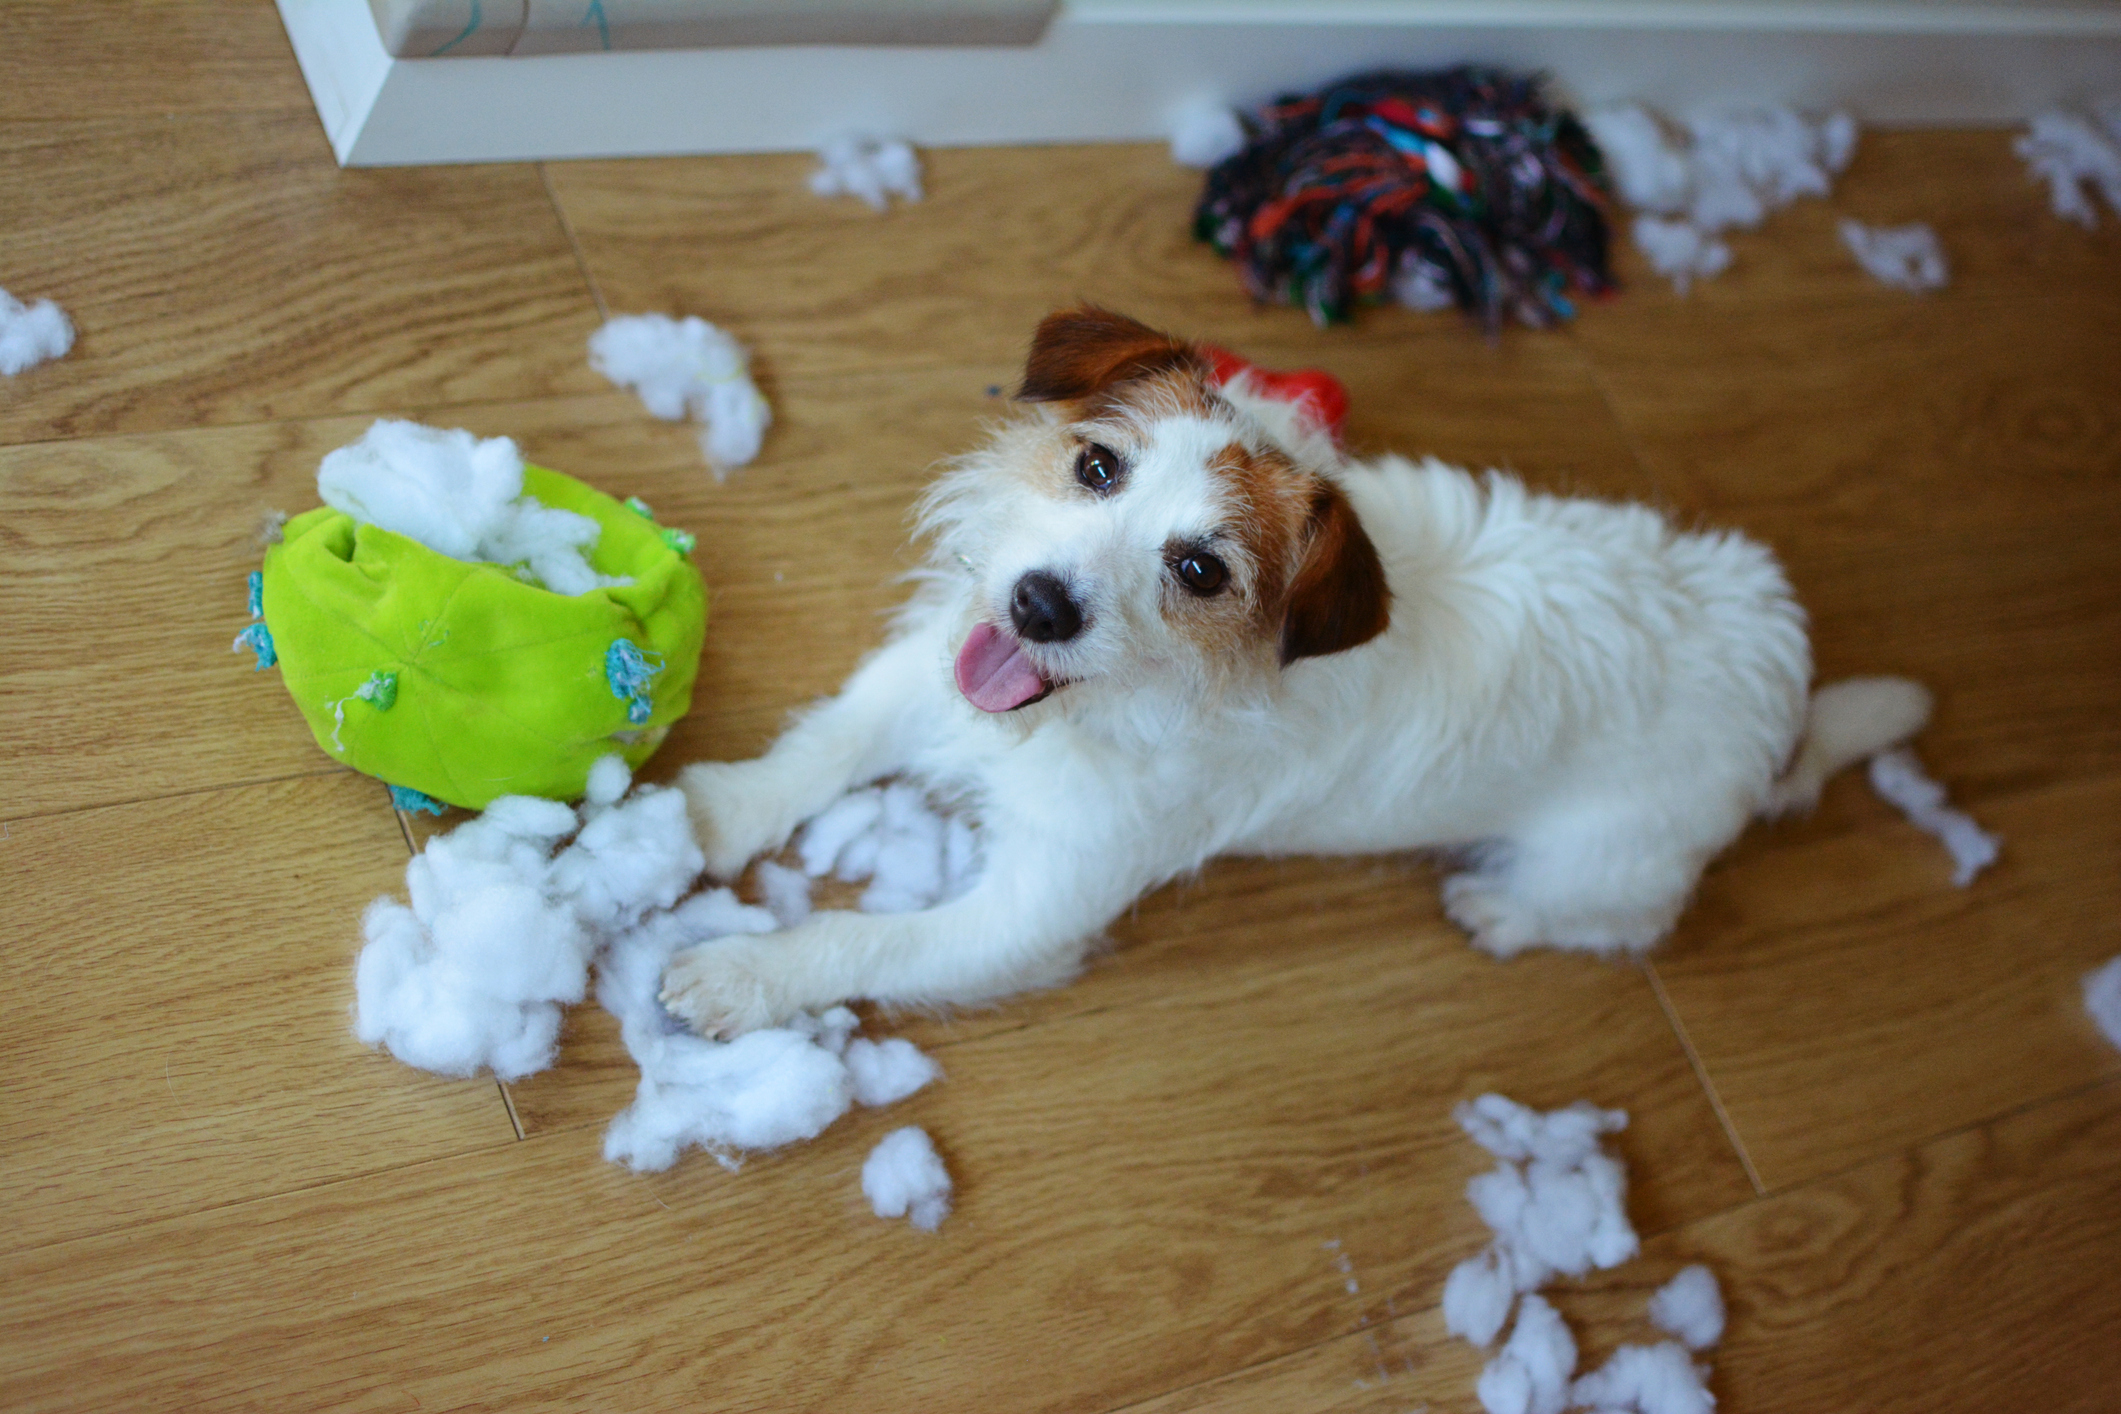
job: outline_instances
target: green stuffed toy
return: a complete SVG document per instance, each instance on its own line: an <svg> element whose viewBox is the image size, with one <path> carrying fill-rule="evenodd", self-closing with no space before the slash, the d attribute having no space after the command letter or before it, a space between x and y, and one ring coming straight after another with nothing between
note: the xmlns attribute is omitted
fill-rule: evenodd
<svg viewBox="0 0 2121 1414"><path fill-rule="evenodd" d="M657 526L639 500L622 503L560 473L525 465L522 489L543 504L593 518L601 528L590 557L599 575L630 577L632 583L566 596L524 581L510 566L450 558L414 540L325 506L289 520L252 581L253 624L237 642L258 652L260 668L277 660L287 687L321 747L335 759L390 784L400 806L439 809L421 797L477 810L510 793L569 800L582 796L590 766L614 751L638 769L689 707L707 620L705 586L688 558L692 537Z"/></svg>

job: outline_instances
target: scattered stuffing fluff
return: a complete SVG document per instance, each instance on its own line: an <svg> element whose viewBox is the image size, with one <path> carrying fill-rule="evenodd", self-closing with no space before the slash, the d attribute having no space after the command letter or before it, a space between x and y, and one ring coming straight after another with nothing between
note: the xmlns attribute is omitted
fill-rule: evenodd
<svg viewBox="0 0 2121 1414"><path fill-rule="evenodd" d="M928 1134L919 1127L909 1126L894 1131L877 1144L863 1165L862 1188L877 1216L884 1218L907 1217L916 1228L933 1232L949 1213L952 1181Z"/></svg>
<svg viewBox="0 0 2121 1414"><path fill-rule="evenodd" d="M872 880L859 905L868 912L906 912L927 908L960 892L978 870L976 838L967 822L956 817L946 821L931 811L919 789L900 783L852 792L821 813L802 832L796 847L805 872L813 878L831 874L846 882Z"/></svg>
<svg viewBox="0 0 2121 1414"><path fill-rule="evenodd" d="M1619 1348L1601 1369L1576 1380L1571 1396L1573 1405L1607 1414L1711 1414L1715 1401L1707 1386L1707 1369L1694 1363L1684 1346L1668 1342L1649 1347L1626 1345Z"/></svg>
<svg viewBox="0 0 2121 1414"><path fill-rule="evenodd" d="M1595 138L1613 188L1626 204L1641 213L1633 232L1645 257L1683 293L1692 280L1711 277L1729 266L1730 250L1716 237L1728 228L1755 228L1773 211L1804 195L1824 196L1852 158L1858 130L1852 118L1840 112L1815 121L1786 108L1711 116L1687 128L1664 120L1635 104L1586 113L1584 123Z"/></svg>
<svg viewBox="0 0 2121 1414"><path fill-rule="evenodd" d="M1626 1114L1581 1103L1544 1115L1494 1093L1459 1107L1455 1117L1468 1134L1502 1162L1468 1182L1467 1196L1495 1236L1487 1251L1458 1265L1447 1281L1443 1301L1447 1330L1485 1347L1500 1330L1516 1295L1537 1290L1557 1274L1576 1276L1617 1265L1636 1255L1639 1243L1625 1213L1625 1172L1618 1160L1601 1149L1601 1136L1625 1128Z"/></svg>
<svg viewBox="0 0 2121 1414"><path fill-rule="evenodd" d="M844 135L827 142L819 151L820 166L810 177L810 189L820 197L857 196L878 213L887 210L892 194L909 203L923 200L920 159L912 147L903 140Z"/></svg>
<svg viewBox="0 0 2121 1414"><path fill-rule="evenodd" d="M523 491L523 462L514 442L506 438L479 439L463 429L449 431L389 419L377 421L359 441L325 455L316 479L323 502L357 521L400 533L450 558L514 566L519 577L566 596L632 583L630 578L598 575L585 556L601 534L593 518L545 505Z"/></svg>
<svg viewBox="0 0 2121 1414"><path fill-rule="evenodd" d="M1183 166L1202 169L1215 167L1244 148L1247 136L1242 120L1233 109L1212 99L1202 98L1180 106L1172 115L1170 147L1173 160Z"/></svg>
<svg viewBox="0 0 2121 1414"><path fill-rule="evenodd" d="M2116 957L2084 977L2083 984L2086 1009L2109 1041L2117 1047L2121 1047L2121 957Z"/></svg>
<svg viewBox="0 0 2121 1414"><path fill-rule="evenodd" d="M875 1042L856 1036L857 1018L844 1007L725 1043L696 1037L662 1009L657 994L669 957L682 948L730 935L770 933L783 924L772 910L743 905L728 888L687 895L703 866L678 790L630 786L623 763L614 756L592 768L584 806L507 796L458 829L432 840L407 868L408 903L379 898L364 916L365 943L356 970L356 1034L412 1065L459 1077L484 1069L514 1080L553 1063L563 1005L583 999L594 961L597 999L620 1020L623 1041L642 1073L634 1102L611 1123L603 1144L606 1158L642 1170L668 1168L687 1147L701 1147L732 1168L738 1151L771 1148L814 1137L856 1103L883 1106L907 1097L941 1075L936 1063L903 1038ZM884 811L876 809L866 836L848 835L847 849L883 835Z"/></svg>
<svg viewBox="0 0 2121 1414"><path fill-rule="evenodd" d="M1530 1294L1519 1304L1516 1324L1508 1341L1484 1369L1478 1381L1477 1395L1487 1414L1560 1414L1567 1404L1577 1357L1576 1343L1560 1315L1541 1296Z"/></svg>
<svg viewBox="0 0 2121 1414"><path fill-rule="evenodd" d="M1380 71L1353 76L1313 93L1284 95L1255 114L1248 143L1211 168L1195 214L1195 234L1234 260L1254 297L1300 304L1320 325L1347 319L1357 306L1393 296L1429 308L1443 295L1493 330L1509 319L1542 327L1573 316L1576 299L1612 288L1597 149L1573 116L1544 103L1537 78L1476 68L1434 72Z"/></svg>
<svg viewBox="0 0 2121 1414"><path fill-rule="evenodd" d="M1884 284L1915 292L1942 288L1949 280L1948 264L1941 245L1933 229L1924 223L1891 228L1868 227L1852 219L1843 219L1839 227L1844 242L1861 266Z"/></svg>
<svg viewBox="0 0 2121 1414"><path fill-rule="evenodd" d="M0 375L15 376L45 361L61 358L71 349L76 335L72 325L63 311L48 298L25 305L0 288Z"/></svg>
<svg viewBox="0 0 2121 1414"><path fill-rule="evenodd" d="M2098 223L2098 212L2086 189L2095 189L2114 213L2121 214L2121 105L2107 105L2093 119L2057 110L2038 114L2014 146L2035 179L2047 181L2055 214L2092 230Z"/></svg>
<svg viewBox="0 0 2121 1414"><path fill-rule="evenodd" d="M1719 1284L1707 1266L1696 1264L1683 1269L1651 1298L1648 1311L1651 1321L1660 1329L1676 1337L1690 1349L1698 1351L1713 1347L1720 1339L1724 1328L1725 1314Z"/></svg>
<svg viewBox="0 0 2121 1414"><path fill-rule="evenodd" d="M1625 1213L1625 1171L1603 1147L1603 1136L1626 1127L1627 1116L1582 1102L1548 1114L1490 1093L1458 1108L1454 1115L1468 1134L1502 1162L1468 1183L1468 1196L1496 1236L1487 1249L1453 1269L1441 1302L1448 1331L1484 1348L1496 1339L1516 1306L1516 1325L1480 1375L1476 1393L1487 1414L1558 1414L1572 1407L1641 1414L1705 1414L1715 1403L1706 1388L1706 1369L1696 1369L1680 1344L1623 1348L1603 1370L1572 1382L1578 1351L1564 1320L1536 1290L1558 1275L1578 1276L1625 1262L1639 1247ZM1721 1338L1725 1313L1717 1283L1705 1266L1682 1269L1649 1303L1651 1321L1699 1350Z"/></svg>
<svg viewBox="0 0 2121 1414"><path fill-rule="evenodd" d="M1870 761L1869 774L1875 792L1902 811L1914 825L1942 840L1955 862L1954 884L1964 888L1999 856L2001 840L1981 829L1972 818L1948 806L1944 786L1927 776L1913 752L1905 747L1879 754Z"/></svg>
<svg viewBox="0 0 2121 1414"><path fill-rule="evenodd" d="M614 316L589 339L591 367L611 381L634 390L652 415L669 422L691 418L702 425L699 445L718 478L754 460L771 419L771 409L749 376L749 353L729 334L694 315L680 320L659 314Z"/></svg>

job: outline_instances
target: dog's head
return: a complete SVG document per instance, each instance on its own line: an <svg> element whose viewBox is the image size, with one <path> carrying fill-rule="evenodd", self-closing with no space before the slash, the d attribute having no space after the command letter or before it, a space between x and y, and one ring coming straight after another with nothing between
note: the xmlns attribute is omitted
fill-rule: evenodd
<svg viewBox="0 0 2121 1414"><path fill-rule="evenodd" d="M1341 652L1374 638L1388 624L1389 595L1380 561L1344 494L1320 465L1305 464L1299 438L1278 437L1241 397L1218 390L1203 352L1117 314L1086 307L1049 315L1038 327L1018 397L1039 411L1000 430L988 447L960 462L931 492L923 513L941 560L974 576L975 614L956 658L956 680L967 700L988 713L1011 712L1051 697L1066 711L1169 684L1196 698L1220 686L1259 681L1304 658Z"/></svg>

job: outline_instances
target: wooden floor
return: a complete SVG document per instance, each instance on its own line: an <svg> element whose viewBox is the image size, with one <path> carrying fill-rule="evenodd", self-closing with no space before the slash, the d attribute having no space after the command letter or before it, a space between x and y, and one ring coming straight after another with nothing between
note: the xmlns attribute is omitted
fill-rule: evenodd
<svg viewBox="0 0 2121 1414"><path fill-rule="evenodd" d="M1734 1313L1713 1381L1726 1411L2115 1411L2121 1399L2121 1063L2082 1013L2078 977L2121 943L2121 223L2088 234L2049 217L2000 133L1872 134L1840 191L1735 240L1736 268L1683 300L1644 276L1566 331L1486 340L1453 317L1380 311L1333 332L1244 300L1229 269L1186 236L1194 178L1147 146L931 153L928 202L884 216L809 196L798 156L338 172L267 4L14 0L0 52L0 286L61 301L82 330L71 357L0 385L0 940L0 1408L97 1410L1468 1411L1477 1355L1442 1332L1440 1281L1483 1236L1460 1190L1484 1159L1450 1124L1451 1104L1478 1091L1624 1106L1642 1260L1560 1297L1593 1359L1645 1331L1642 1297L1686 1260L1714 1265ZM230 655L263 512L313 505L316 460L384 413L493 433L695 531L716 601L696 709L651 770L760 749L790 708L831 687L878 632L916 488L996 412L1035 317L1084 296L1277 363L1320 363L1350 385L1355 443L1516 468L1541 485L1638 498L1772 542L1812 611L1821 670L1914 673L1942 703L1922 754L2007 847L1996 870L1960 892L1939 849L1846 778L1811 819L1753 830L1713 870L1674 940L1645 968L1550 956L1492 964L1440 920L1428 871L1401 860L1228 864L1144 901L1080 985L974 1016L904 1026L947 1067L947 1083L732 1174L699 1157L645 1178L603 1164L598 1135L631 1088L608 1027L585 1010L557 1069L516 1087L437 1081L361 1049L347 1027L358 910L401 882L408 838L381 788L322 757L276 680ZM760 462L716 486L689 439L589 372L583 342L605 310L699 312L751 344L779 419ZM868 1216L855 1177L868 1145L903 1122L930 1128L959 1179L960 1211L933 1238ZM1935 223L1956 264L1949 290L1911 298L1858 274L1832 235L1836 216Z"/></svg>

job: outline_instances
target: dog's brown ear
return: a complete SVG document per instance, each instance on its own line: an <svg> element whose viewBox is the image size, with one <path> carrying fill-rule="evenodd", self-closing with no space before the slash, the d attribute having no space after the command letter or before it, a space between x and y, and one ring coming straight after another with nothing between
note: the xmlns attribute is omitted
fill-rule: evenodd
<svg viewBox="0 0 2121 1414"><path fill-rule="evenodd" d="M1089 397L1113 385L1174 369L1193 369L1205 377L1209 370L1204 357L1191 345L1167 336L1124 316L1089 304L1047 315L1036 331L1017 399L1028 401L1071 401Z"/></svg>
<svg viewBox="0 0 2121 1414"><path fill-rule="evenodd" d="M1390 592L1378 554L1341 489L1326 482L1313 499L1308 525L1309 537L1305 555L1288 592L1280 636L1280 661L1285 667L1299 658L1337 653L1366 642L1383 632L1390 622Z"/></svg>

